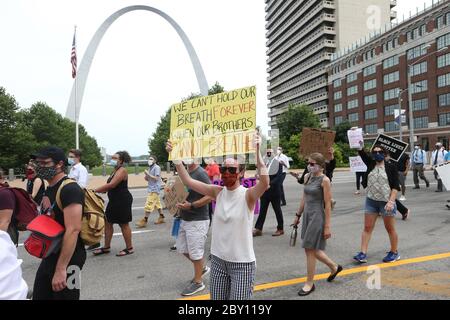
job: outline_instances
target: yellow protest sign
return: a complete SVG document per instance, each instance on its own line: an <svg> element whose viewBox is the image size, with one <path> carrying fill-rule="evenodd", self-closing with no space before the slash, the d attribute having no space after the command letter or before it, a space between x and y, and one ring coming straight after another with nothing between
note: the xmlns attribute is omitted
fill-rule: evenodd
<svg viewBox="0 0 450 320"><path fill-rule="evenodd" d="M255 148L252 143L256 125L256 87L252 86L208 96L204 96L181 102L171 106L170 140L173 148L168 160L177 160L204 157L215 157L233 154L242 154L255 152Z"/></svg>

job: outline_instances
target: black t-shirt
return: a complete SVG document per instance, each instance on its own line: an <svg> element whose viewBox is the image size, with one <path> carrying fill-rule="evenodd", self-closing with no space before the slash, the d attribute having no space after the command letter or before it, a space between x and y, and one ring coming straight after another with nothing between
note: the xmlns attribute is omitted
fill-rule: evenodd
<svg viewBox="0 0 450 320"><path fill-rule="evenodd" d="M59 208L56 202L56 196L57 192L63 181L67 179L67 177L65 177L53 186L48 186L45 192L45 196L48 196L50 202L53 206L53 212L55 216L55 220L65 228L65 225L63 209L72 204L84 204L84 192L77 183L72 183L65 185L62 189L60 193L60 197L62 208ZM79 248L84 249L81 239L79 235L76 250Z"/></svg>
<svg viewBox="0 0 450 320"><path fill-rule="evenodd" d="M406 165L407 159L408 161L410 157L406 153L402 153L404 154L402 155L397 163L397 167L399 172L405 172L406 170Z"/></svg>

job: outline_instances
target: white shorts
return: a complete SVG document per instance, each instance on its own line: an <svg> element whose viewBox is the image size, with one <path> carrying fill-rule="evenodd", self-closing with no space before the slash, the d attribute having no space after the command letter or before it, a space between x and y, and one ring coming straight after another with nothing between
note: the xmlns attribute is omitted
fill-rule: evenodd
<svg viewBox="0 0 450 320"><path fill-rule="evenodd" d="M186 221L182 220L180 226L178 236L176 242L177 252L184 254L189 254L190 260L201 260L204 255L204 250L208 232L210 222L209 220L195 221Z"/></svg>

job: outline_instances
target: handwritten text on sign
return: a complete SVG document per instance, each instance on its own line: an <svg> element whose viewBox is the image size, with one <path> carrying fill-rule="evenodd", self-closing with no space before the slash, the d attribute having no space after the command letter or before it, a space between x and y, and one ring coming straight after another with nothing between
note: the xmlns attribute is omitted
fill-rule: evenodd
<svg viewBox="0 0 450 320"><path fill-rule="evenodd" d="M317 152L320 153L329 160L331 160L328 150L332 147L335 139L336 132L328 130L311 128L303 128L302 133L299 150L300 154L304 157L306 157L313 153Z"/></svg>
<svg viewBox="0 0 450 320"><path fill-rule="evenodd" d="M240 154L256 152L252 142L256 126L256 88L253 86L209 96L196 98L173 105L171 109L170 139L173 146L173 150L170 156L170 160L175 160L191 158L221 156L231 154Z"/></svg>

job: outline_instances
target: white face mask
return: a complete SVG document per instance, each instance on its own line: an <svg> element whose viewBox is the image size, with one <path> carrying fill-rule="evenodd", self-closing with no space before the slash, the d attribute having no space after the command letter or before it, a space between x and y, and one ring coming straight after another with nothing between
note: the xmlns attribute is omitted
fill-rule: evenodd
<svg viewBox="0 0 450 320"><path fill-rule="evenodd" d="M148 160L148 165L151 166L154 164L154 160Z"/></svg>
<svg viewBox="0 0 450 320"><path fill-rule="evenodd" d="M312 165L308 165L308 171L313 174L317 173L319 172L321 168L317 165L311 166Z"/></svg>

